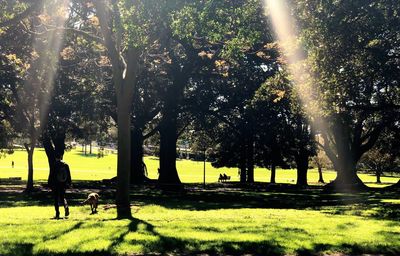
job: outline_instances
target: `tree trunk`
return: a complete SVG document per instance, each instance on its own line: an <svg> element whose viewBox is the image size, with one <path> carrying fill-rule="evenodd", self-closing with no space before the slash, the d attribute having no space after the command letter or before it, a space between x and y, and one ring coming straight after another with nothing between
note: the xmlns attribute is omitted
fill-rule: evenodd
<svg viewBox="0 0 400 256"><path fill-rule="evenodd" d="M297 157L296 155L297 174L297 181L296 185L299 186L306 186L308 185L307 181L308 165L308 154L303 153L303 154L300 153Z"/></svg>
<svg viewBox="0 0 400 256"><path fill-rule="evenodd" d="M332 144L336 152L336 155L330 147L328 143L325 149L325 151L332 162L337 173L336 179L332 182L326 185L326 189L330 190L354 192L353 191L365 189L366 187L359 177L357 175L356 170L356 166L363 153L361 150L360 140L359 136L355 136L358 138L355 142L353 136L356 131L354 131L352 136L350 126L339 118L338 120L335 120L334 125L331 130L333 135L334 141ZM324 140L328 142L328 135L323 134ZM356 133L361 134L360 130L362 127L360 126Z"/></svg>
<svg viewBox="0 0 400 256"><path fill-rule="evenodd" d="M33 190L33 170L34 172L33 165L33 160L34 146L31 145L30 147L27 145L25 145L28 156L28 175L26 191L29 192Z"/></svg>
<svg viewBox="0 0 400 256"><path fill-rule="evenodd" d="M239 154L240 158L239 160L240 178L240 182L242 183L246 183L247 174L246 165L246 151L243 147Z"/></svg>
<svg viewBox="0 0 400 256"><path fill-rule="evenodd" d="M320 166L318 166L319 180L318 181L319 183L323 183L324 184L325 183L323 178L322 167Z"/></svg>
<svg viewBox="0 0 400 256"><path fill-rule="evenodd" d="M331 189L341 191L354 191L362 189L365 189L366 187L359 177L357 176L356 169L356 164L352 161L346 160L348 161L342 161L339 163L334 163L334 166L337 173L337 175L336 179L332 182L326 185L326 189L331 190Z"/></svg>
<svg viewBox="0 0 400 256"><path fill-rule="evenodd" d="M142 184L146 178L144 173L143 158L143 136L142 131L140 128L136 128L134 127L131 131L131 180L131 184Z"/></svg>
<svg viewBox="0 0 400 256"><path fill-rule="evenodd" d="M276 166L274 162L271 164L271 174L270 183L275 184L276 182Z"/></svg>
<svg viewBox="0 0 400 256"><path fill-rule="evenodd" d="M117 216L118 219L131 218L132 216L130 206L130 179L131 163L130 156L131 152L130 137L130 100L125 100L126 94L125 96L120 92L117 98L117 113L118 145L118 149L117 176L117 189L116 194Z"/></svg>
<svg viewBox="0 0 400 256"><path fill-rule="evenodd" d="M54 172L54 168L56 159L56 155L60 156L62 160L65 150L65 131L57 131L58 133L52 137L46 132L42 134L42 138L43 146L45 150L49 165L49 176Z"/></svg>
<svg viewBox="0 0 400 256"><path fill-rule="evenodd" d="M246 158L247 172L247 182L250 183L254 183L254 142L251 134L250 137L247 143L247 151L246 149L247 154Z"/></svg>
<svg viewBox="0 0 400 256"><path fill-rule="evenodd" d="M356 173L356 171L355 166L347 166L342 169L337 170L337 177L334 181L338 186L342 185L346 185L363 184L363 183L360 179Z"/></svg>
<svg viewBox="0 0 400 256"><path fill-rule="evenodd" d="M91 156L92 152L92 141L90 141L89 144L89 153Z"/></svg>
<svg viewBox="0 0 400 256"><path fill-rule="evenodd" d="M65 141L66 135L65 131L58 131L58 132L52 139L54 146L55 154L59 156L62 160L65 152Z"/></svg>
<svg viewBox="0 0 400 256"><path fill-rule="evenodd" d="M244 165L239 167L240 171L240 183L246 183L246 175L247 177L246 173L246 169Z"/></svg>
<svg viewBox="0 0 400 256"><path fill-rule="evenodd" d="M160 168L159 183L167 188L174 188L174 186L180 187L181 183L176 167L176 157L177 127L176 114L172 113L166 113L163 117L162 123L160 127Z"/></svg>
<svg viewBox="0 0 400 256"><path fill-rule="evenodd" d="M379 183L380 185L381 181L381 173L378 169L376 172L376 175L377 179L376 183Z"/></svg>
<svg viewBox="0 0 400 256"><path fill-rule="evenodd" d="M49 178L54 171L55 161L55 151L51 141L51 139L50 137L46 132L42 134L42 140L44 149L47 156L49 167Z"/></svg>

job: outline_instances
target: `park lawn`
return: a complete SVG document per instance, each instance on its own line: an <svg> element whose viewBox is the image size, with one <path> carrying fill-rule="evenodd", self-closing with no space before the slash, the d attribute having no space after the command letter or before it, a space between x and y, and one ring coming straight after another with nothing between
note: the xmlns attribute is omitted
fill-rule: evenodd
<svg viewBox="0 0 400 256"><path fill-rule="evenodd" d="M0 190L0 198L3 203L0 207L0 255L125 255L154 253L167 254L188 254L207 253L213 255L217 254L296 255L329 255L339 253L354 255L369 254L378 255L400 255L400 203L396 193L367 192L358 195L344 194L323 194L321 190L292 190L288 187L280 191L266 190L257 192L227 185L218 185L203 191L197 184L189 185L187 193L167 195L152 188L135 187L132 192L134 220L115 220L116 212L114 208L105 211L101 207L97 215L90 215L89 206L81 206L77 203L85 197L85 186L95 183L77 183L77 187L66 195L70 199L71 215L68 219L55 220L51 219L54 210L50 205L49 192L45 191L30 195L15 191ZM104 191L100 191L103 204L113 202L112 196ZM7 188L22 191L23 187L22 183L18 185L8 184Z"/></svg>
<svg viewBox="0 0 400 256"><path fill-rule="evenodd" d="M109 154L102 158L97 158L96 154L86 156L78 150L73 150L65 153L64 159L70 166L73 180L97 180L108 179L116 176L116 170L117 154ZM0 159L0 178L16 177L20 177L25 181L27 177L27 153L23 150L16 150L13 155L8 155ZM199 183L203 182L203 162L186 160L177 160L177 167L180 179L184 183ZM43 149L37 148L34 154L34 180L46 180L48 176L48 165L47 158ZM231 177L231 181L239 181L239 177L237 168L213 168L210 163L206 162L206 182L209 183L217 182L220 173L225 173ZM378 187L396 183L399 178L383 176L381 179L383 184L376 184L376 177L368 174L359 174L360 178L370 186ZM291 170L277 169L276 182L281 183L294 184L296 181L296 171L292 169ZM145 157L145 161L148 171L148 178L157 179L159 163L157 157ZM259 182L269 182L270 176L270 170L263 168L255 168L255 180ZM308 175L308 181L312 184L318 182L318 172L314 169L310 169ZM324 170L324 180L328 182L335 179L336 172ZM11 161L14 161L15 165L14 169L11 168Z"/></svg>

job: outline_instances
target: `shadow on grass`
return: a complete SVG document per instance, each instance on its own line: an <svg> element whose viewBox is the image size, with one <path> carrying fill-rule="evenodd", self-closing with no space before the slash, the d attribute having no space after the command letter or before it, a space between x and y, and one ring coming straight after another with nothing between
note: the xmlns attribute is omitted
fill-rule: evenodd
<svg viewBox="0 0 400 256"><path fill-rule="evenodd" d="M276 209L306 209L321 210L330 214L339 214L362 215L367 210L371 210L367 217L400 221L400 204L389 202L391 199L399 199L398 191L387 191L376 189L366 192L355 194L331 193L324 193L321 186L312 186L300 189L293 185L286 184L282 185L270 186L266 183L257 183L251 186L242 186L236 183L224 184L211 184L205 191L200 184L185 185L186 189L184 193L167 194L160 190L155 185L141 186L133 186L131 190L131 198L134 199L134 203L139 205L156 204L171 209L200 210L227 209L253 208ZM10 183L0 188L0 208L22 206L52 206L51 192L47 189L41 187L35 192L29 194L23 193L24 186L18 183ZM66 197L71 206L77 205L85 199L89 193L96 192L100 194L100 204L114 203L115 191L113 187L98 181L79 181L74 183L74 188L68 190Z"/></svg>
<svg viewBox="0 0 400 256"><path fill-rule="evenodd" d="M254 255L284 255L285 250L274 241L265 240L256 242L246 241L237 242L212 240L180 239L173 237L164 236L156 231L153 225L145 221L134 218L128 223L128 229L113 239L107 249L101 250L96 250L88 252L79 251L79 245L75 251L69 250L62 252L56 252L44 250L35 251L33 243L8 243L2 244L2 251L7 252L1 255L39 255L48 256L53 255L57 256L68 255L74 256L87 255L119 255L116 251L121 244L137 245L142 248L141 254L145 255L149 254L174 255L219 255L223 254L236 255L241 255L245 254ZM138 232L144 234L150 235L156 239L149 240L129 240L126 235ZM45 244L48 241L56 239L75 229L82 228L80 223L78 223L71 228L43 240ZM84 238L83 243L88 240Z"/></svg>
<svg viewBox="0 0 400 256"><path fill-rule="evenodd" d="M72 154L82 157L91 158L98 158L98 154L93 153L89 154L91 153L86 153L86 154L83 152L76 152Z"/></svg>
<svg viewBox="0 0 400 256"><path fill-rule="evenodd" d="M215 241L201 241L193 239L180 239L173 237L164 236L157 232L152 224L145 221L133 218L129 224L129 230L123 233L110 245L109 250L112 252L119 244L124 242L125 236L132 232L143 232L147 233L158 238L151 241L144 241L140 242L136 241L131 241L134 243L143 245L143 254L155 253L159 253L163 255L170 254L188 255L207 254L211 255L222 254L240 255L244 254L261 255L283 255L285 250L276 243L272 241L267 241L253 242L249 241L243 242ZM139 230L139 226L141 226L140 231Z"/></svg>
<svg viewBox="0 0 400 256"><path fill-rule="evenodd" d="M68 250L64 252L56 252L44 250L34 251L34 244L30 243L8 243L2 244L2 250L6 252L4 255L41 255L48 256L53 255L58 256L69 255L73 256L90 255L118 255L117 250L121 245L139 246L141 249L140 255L145 255L151 254L160 255L268 255L286 255L286 250L276 241L267 239L260 241L239 241L201 240L197 240L193 238L181 239L160 234L154 226L150 223L139 219L133 218L127 225L127 229L111 239L110 245L105 249L101 250L85 251L81 251L79 246L73 250ZM399 255L399 248L391 248L387 246L370 244L356 244L343 243L339 244L319 243L306 248L300 248L296 250L294 255L328 255L338 253L341 255L361 255L365 254L382 255ZM44 242L56 239L75 229L86 229L79 222L71 228L45 239ZM131 239L127 236L133 233L139 233L151 236L153 239ZM393 240L398 233L397 231L392 234L382 234L388 237L389 240ZM82 244L89 240L85 237L82 242ZM298 232L302 232L303 230L293 230Z"/></svg>
<svg viewBox="0 0 400 256"><path fill-rule="evenodd" d="M359 244L351 244L345 243L332 245L327 243L320 243L318 244L314 244L311 249L309 248L301 248L296 250L296 254L300 256L319 255L322 253L325 253L323 255L379 255L399 255L400 251L398 249L394 249L387 246L381 245L377 245L367 244L363 245Z"/></svg>

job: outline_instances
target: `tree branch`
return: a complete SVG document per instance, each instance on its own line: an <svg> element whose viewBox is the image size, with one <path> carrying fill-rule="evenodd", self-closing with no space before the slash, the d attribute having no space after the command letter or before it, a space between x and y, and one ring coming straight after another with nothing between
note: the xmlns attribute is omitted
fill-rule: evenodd
<svg viewBox="0 0 400 256"><path fill-rule="evenodd" d="M41 7L43 0L37 0L37 2L28 7L26 10L10 19L2 22L0 22L0 28L14 25L20 21L26 18L33 12L37 10Z"/></svg>
<svg viewBox="0 0 400 256"><path fill-rule="evenodd" d="M50 29L52 30L48 30L48 31L55 30L63 30L69 32L71 32L78 35L85 37L87 39L92 40L98 43L105 45L105 42L103 38L97 36L86 31L81 30L73 28L63 27L54 27Z"/></svg>
<svg viewBox="0 0 400 256"><path fill-rule="evenodd" d="M100 26L104 39L105 45L107 49L112 65L113 72L114 76L114 80L116 85L121 86L123 83L123 71L121 68L121 57L116 47L116 43L114 42L113 35L109 22L110 18L109 14L106 9L106 4L104 0L97 0L93 2L97 11L97 15L99 19ZM122 88L116 88L118 92Z"/></svg>

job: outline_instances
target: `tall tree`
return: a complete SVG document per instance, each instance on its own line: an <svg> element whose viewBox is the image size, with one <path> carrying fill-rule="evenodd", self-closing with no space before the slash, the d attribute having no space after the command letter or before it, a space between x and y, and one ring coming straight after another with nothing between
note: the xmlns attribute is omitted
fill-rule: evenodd
<svg viewBox="0 0 400 256"><path fill-rule="evenodd" d="M7 58L13 63L14 67L19 73L19 78L18 82L11 85L7 88L12 93L15 106L15 118L12 119L14 126L22 135L26 139L25 148L28 154L28 172L27 191L33 190L33 155L41 129L45 126L49 103L52 93L53 84L57 67L58 58L57 56L61 40L61 36L55 32L43 37L44 32L43 23L50 23L57 26L63 23L64 19L56 15L49 15L49 9L55 10L59 10L61 14L65 5L58 5L54 3L46 5L42 5L42 1L38 1L25 9L22 13L9 20L14 22L2 23L7 25L7 31L4 36L6 43L10 38L19 39L28 43L19 45L9 44L5 50L8 53ZM24 6L26 5L15 0L11 2L17 6Z"/></svg>
<svg viewBox="0 0 400 256"><path fill-rule="evenodd" d="M399 10L400 5L398 1L385 0L379 1L330 1L302 0L292 4L297 8L295 12L300 21L302 29L302 34L308 53L308 61L315 75L313 83L322 112L322 123L318 124L324 141L322 146L337 172L337 179L329 186L340 188L364 187L357 174L357 163L365 152L371 149L384 129L399 119L399 79L400 69L397 63L400 57L399 42L400 33L398 29L400 22Z"/></svg>

